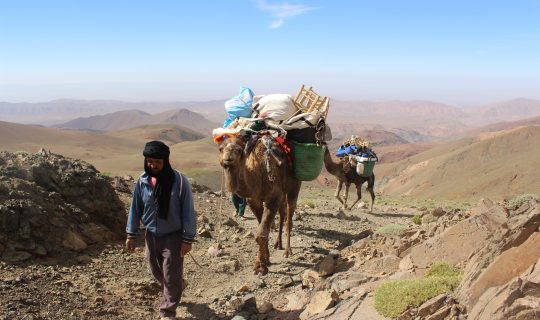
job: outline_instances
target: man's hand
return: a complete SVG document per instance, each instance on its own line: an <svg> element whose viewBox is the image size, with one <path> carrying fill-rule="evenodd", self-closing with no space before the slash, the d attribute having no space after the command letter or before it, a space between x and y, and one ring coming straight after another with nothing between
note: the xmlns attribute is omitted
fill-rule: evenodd
<svg viewBox="0 0 540 320"><path fill-rule="evenodd" d="M126 249L129 252L133 252L136 246L135 241L136 243L135 238L127 238L125 243Z"/></svg>
<svg viewBox="0 0 540 320"><path fill-rule="evenodd" d="M181 247L181 257L183 257L188 254L191 250L192 248L192 244L187 242L182 242Z"/></svg>

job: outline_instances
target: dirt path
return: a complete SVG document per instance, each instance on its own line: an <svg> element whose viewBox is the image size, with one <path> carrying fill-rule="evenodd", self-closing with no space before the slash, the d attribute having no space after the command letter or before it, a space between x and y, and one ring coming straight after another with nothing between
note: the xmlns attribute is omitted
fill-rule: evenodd
<svg viewBox="0 0 540 320"><path fill-rule="evenodd" d="M342 249L365 236L365 230L372 230L389 223L409 224L415 209L397 209L375 204L374 214L368 214L366 209L357 209L343 213L337 210L337 202L330 195L331 190L315 190L308 187L303 189L291 239L293 255L285 260L282 251L271 249L271 261L270 272L265 276L253 275L252 268L257 248L253 235L256 231L257 223L250 211L246 212L247 220L231 219L232 205L227 201L220 202L220 198L208 193L195 194L197 209L199 213L199 227L205 228L212 238L199 236L192 254L198 265L189 256L185 262L185 277L188 282L178 315L188 319L230 319L235 313L235 307L253 295L260 301L272 302L274 309L271 313L260 315L260 319L288 318L290 314L280 311L287 303L286 294L300 286L302 273L324 257L333 249ZM147 269L142 248L143 240L140 236L138 250L132 254L124 252L122 241L99 247L89 247L83 254L66 257L58 257L31 261L21 265L8 265L0 262L0 319L156 319L159 291ZM274 241L277 232L272 232L270 243Z"/></svg>

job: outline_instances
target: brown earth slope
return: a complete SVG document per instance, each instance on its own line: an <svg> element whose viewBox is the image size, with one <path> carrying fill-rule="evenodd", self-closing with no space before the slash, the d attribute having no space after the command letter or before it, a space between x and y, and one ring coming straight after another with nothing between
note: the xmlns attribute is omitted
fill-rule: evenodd
<svg viewBox="0 0 540 320"><path fill-rule="evenodd" d="M470 199L479 198L480 194L498 199L540 190L540 181L536 167L540 160L540 126L530 126L494 133L483 134L477 137L464 139L454 142L447 143L394 164L378 166L379 177L383 177L380 190L386 194L395 195L407 195L424 198L445 199Z"/></svg>

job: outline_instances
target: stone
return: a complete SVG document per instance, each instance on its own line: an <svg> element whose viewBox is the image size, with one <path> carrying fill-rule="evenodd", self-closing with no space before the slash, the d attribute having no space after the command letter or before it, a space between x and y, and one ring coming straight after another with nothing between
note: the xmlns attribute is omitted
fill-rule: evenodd
<svg viewBox="0 0 540 320"><path fill-rule="evenodd" d="M281 288L285 288L293 285L294 283L293 278L287 275L280 278L277 283Z"/></svg>
<svg viewBox="0 0 540 320"><path fill-rule="evenodd" d="M212 238L212 236L209 230L208 230L203 227L202 227L200 228L199 228L198 232L197 232L200 237L208 238Z"/></svg>
<svg viewBox="0 0 540 320"><path fill-rule="evenodd" d="M352 297L347 300L341 302L332 308L329 309L309 318L309 320L341 320L345 319L350 320L384 320L388 319L381 315L375 310L374 305L373 298L369 297L364 298L360 297Z"/></svg>
<svg viewBox="0 0 540 320"><path fill-rule="evenodd" d="M19 229L19 220L20 218L18 213L13 210L5 210L1 222L4 230L7 233L13 232Z"/></svg>
<svg viewBox="0 0 540 320"><path fill-rule="evenodd" d="M90 256L86 255L81 255L76 258L77 262L81 264L88 264L92 262L92 258Z"/></svg>
<svg viewBox="0 0 540 320"><path fill-rule="evenodd" d="M257 312L257 308L256 299L254 294L249 294L243 297L242 298L242 304L241 309L245 311L253 312Z"/></svg>
<svg viewBox="0 0 540 320"><path fill-rule="evenodd" d="M288 301L287 306L286 304L285 310L291 311L294 310L300 310L304 309L304 307L309 301L305 295L306 294L298 293L294 293L287 295L286 298Z"/></svg>
<svg viewBox="0 0 540 320"><path fill-rule="evenodd" d="M218 255L219 250L214 247L215 246L210 246L207 251L208 254L212 257L217 257Z"/></svg>
<svg viewBox="0 0 540 320"><path fill-rule="evenodd" d="M250 286L246 284L242 284L244 285L240 285L236 290L237 293L241 293L245 292L250 291Z"/></svg>
<svg viewBox="0 0 540 320"><path fill-rule="evenodd" d="M448 314L450 313L451 307L452 306L445 306L433 314L430 315L425 318L427 320L441 320L445 319Z"/></svg>
<svg viewBox="0 0 540 320"><path fill-rule="evenodd" d="M232 308L234 310L239 310L242 305L242 299L239 297L235 297L226 302L226 304Z"/></svg>
<svg viewBox="0 0 540 320"><path fill-rule="evenodd" d="M414 264L410 255L406 255L399 263L399 270L406 271L406 270L410 270L414 268Z"/></svg>
<svg viewBox="0 0 540 320"><path fill-rule="evenodd" d="M336 261L335 257L331 255L327 255L327 256L317 264L314 268L321 277L324 277L330 275L334 273L336 268Z"/></svg>
<svg viewBox="0 0 540 320"><path fill-rule="evenodd" d="M264 301L260 302L257 302L257 312L261 314L265 314L269 312L273 309L273 304L267 301L262 300Z"/></svg>
<svg viewBox="0 0 540 320"><path fill-rule="evenodd" d="M29 253L24 251L16 251L8 250L3 253L2 258L4 260L9 263L16 263L24 261L32 257L32 254Z"/></svg>
<svg viewBox="0 0 540 320"><path fill-rule="evenodd" d="M445 215L447 213L440 207L438 207L436 208L431 211L431 215L434 215L432 216L439 218L437 217L441 217Z"/></svg>
<svg viewBox="0 0 540 320"><path fill-rule="evenodd" d="M333 290L326 290L324 291L319 291L314 294L309 303L304 310L300 315L299 318L303 320L324 311L333 306L339 298L338 294Z"/></svg>
<svg viewBox="0 0 540 320"><path fill-rule="evenodd" d="M488 288L503 285L507 283L511 280L525 271L537 262L540 258L540 233L534 232L524 243L517 247L510 248L495 258L493 262L486 268L471 287L469 292L471 299L478 299Z"/></svg>
<svg viewBox="0 0 540 320"><path fill-rule="evenodd" d="M63 246L71 250L78 252L82 251L87 248L87 244L86 243L79 234L73 231L69 230L68 229L65 233L63 242L62 243Z"/></svg>
<svg viewBox="0 0 540 320"><path fill-rule="evenodd" d="M223 222L223 225L232 227L236 227L240 225L233 219L231 218L229 216L225 222Z"/></svg>
<svg viewBox="0 0 540 320"><path fill-rule="evenodd" d="M313 286L320 278L320 277L319 273L314 270L310 269L306 269L308 270L305 270L302 276L302 282L303 286L308 287L313 287Z"/></svg>
<svg viewBox="0 0 540 320"><path fill-rule="evenodd" d="M424 317L425 317L434 313L440 308L445 301L447 297L447 295L445 294L441 294L437 296L432 298L425 302L419 307L417 312L419 316Z"/></svg>
<svg viewBox="0 0 540 320"><path fill-rule="evenodd" d="M230 260L228 261L224 261L217 264L216 268L218 272L229 273L231 273L235 271L238 271L240 267L238 260Z"/></svg>
<svg viewBox="0 0 540 320"><path fill-rule="evenodd" d="M101 243L105 241L109 241L114 239L115 235L108 229L102 225L98 225L94 223L88 223L83 225L81 229L84 236L88 239L90 244L97 243Z"/></svg>
<svg viewBox="0 0 540 320"><path fill-rule="evenodd" d="M364 265L364 270L369 271L373 273L381 272L390 273L399 270L399 265L402 259L393 254L389 254L379 258L376 258L366 262Z"/></svg>
<svg viewBox="0 0 540 320"><path fill-rule="evenodd" d="M339 295L346 291L351 289L356 288L364 283L372 280L373 278L359 272L348 272L346 273L339 273L335 275L331 281L331 286L330 284L331 289L335 290Z"/></svg>

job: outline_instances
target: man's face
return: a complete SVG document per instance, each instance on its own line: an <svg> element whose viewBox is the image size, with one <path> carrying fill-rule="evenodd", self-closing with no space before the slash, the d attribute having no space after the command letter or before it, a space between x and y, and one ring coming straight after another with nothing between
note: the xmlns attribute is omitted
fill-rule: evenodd
<svg viewBox="0 0 540 320"><path fill-rule="evenodd" d="M146 158L146 159L148 167L152 173L153 175L157 175L162 171L164 164L164 160L162 159L157 159L149 157Z"/></svg>

